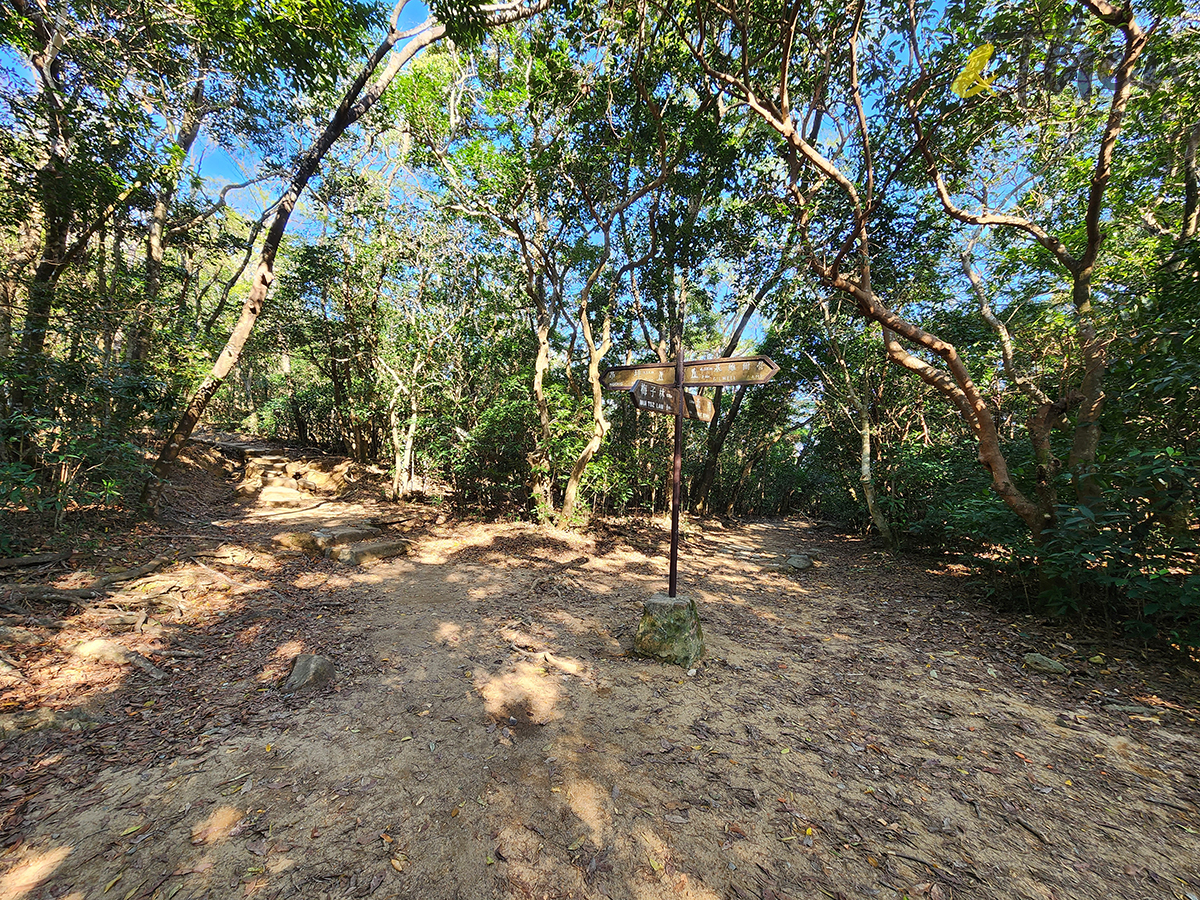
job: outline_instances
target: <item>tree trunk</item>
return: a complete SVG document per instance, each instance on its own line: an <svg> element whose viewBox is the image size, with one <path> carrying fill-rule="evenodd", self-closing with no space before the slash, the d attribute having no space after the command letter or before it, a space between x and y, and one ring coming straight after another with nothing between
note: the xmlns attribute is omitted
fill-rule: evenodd
<svg viewBox="0 0 1200 900"><path fill-rule="evenodd" d="M719 385L715 390L713 399L717 414L708 429L705 462L696 489L695 512L700 515L707 515L710 511L710 494L716 475L720 454L741 406L747 387L743 385L738 388L730 408L723 415L719 409L723 391Z"/></svg>
<svg viewBox="0 0 1200 900"><path fill-rule="evenodd" d="M294 380L292 374L291 357L281 330L279 336L281 345L285 348L281 355L281 366L288 392L289 410L292 416L294 429L297 442L302 446L307 446L309 442L308 425L307 419L297 397Z"/></svg>
<svg viewBox="0 0 1200 900"><path fill-rule="evenodd" d="M545 524L552 521L555 513L552 492L552 465L549 450L552 438L549 404L545 393L544 380L549 369L551 317L545 296L544 283L540 277L533 291L537 317L536 332L538 346L534 369L532 391L538 415L540 429L538 445L527 455L530 468L530 492L535 514L540 523Z"/></svg>
<svg viewBox="0 0 1200 900"><path fill-rule="evenodd" d="M860 442L860 481L870 517L885 545L890 549L896 549L896 540L885 515L878 504L873 477L872 458L871 424L868 403L858 402Z"/></svg>
<svg viewBox="0 0 1200 900"><path fill-rule="evenodd" d="M399 431L399 418L394 400L398 399L395 395L388 408L389 425L393 454L393 475L390 496L391 501L397 501L401 499L402 491L402 478L404 453Z"/></svg>
<svg viewBox="0 0 1200 900"><path fill-rule="evenodd" d="M786 433L784 429L780 429L767 439L760 442L751 453L746 454L742 468L726 502L723 512L724 517L733 516L737 503L744 491L753 469L770 450Z"/></svg>
<svg viewBox="0 0 1200 900"><path fill-rule="evenodd" d="M165 442L141 495L141 504L156 511L163 484L171 468L214 395L240 357L266 301L274 276L275 258L297 201L328 151L347 129L375 104L399 70L422 49L440 39L445 33L444 25L436 25L413 38L393 56L386 69L370 88L364 91L368 81L400 36L393 25L384 41L378 46L345 94L339 106L319 138L303 155L287 191L281 199L262 247L252 286L233 331L207 376L193 395L179 421ZM406 2L402 0L392 16L396 17Z"/></svg>
<svg viewBox="0 0 1200 900"><path fill-rule="evenodd" d="M413 494L415 489L415 438L419 422L419 411L418 396L416 391L411 391L409 398L409 416L404 438L402 455L400 461L399 469L403 474L400 486L399 498L403 499Z"/></svg>
<svg viewBox="0 0 1200 900"><path fill-rule="evenodd" d="M589 350L588 376L592 398L592 435L577 459L568 478L558 522L560 528L568 526L576 506L579 487L582 477L595 453L601 446L610 426L604 415L603 406L603 387L600 376L600 365L604 356L611 347L610 316L605 316L600 344L594 341L585 303L581 312L582 331Z"/></svg>

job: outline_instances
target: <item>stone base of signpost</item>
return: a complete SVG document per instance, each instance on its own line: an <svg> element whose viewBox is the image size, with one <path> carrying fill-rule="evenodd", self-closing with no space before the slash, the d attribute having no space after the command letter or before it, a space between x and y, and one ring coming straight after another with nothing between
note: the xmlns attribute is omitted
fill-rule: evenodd
<svg viewBox="0 0 1200 900"><path fill-rule="evenodd" d="M686 669L690 668L706 653L700 622L695 602L683 596L672 598L663 593L657 593L645 602L642 616L634 642L634 650L637 655L658 659L679 665Z"/></svg>

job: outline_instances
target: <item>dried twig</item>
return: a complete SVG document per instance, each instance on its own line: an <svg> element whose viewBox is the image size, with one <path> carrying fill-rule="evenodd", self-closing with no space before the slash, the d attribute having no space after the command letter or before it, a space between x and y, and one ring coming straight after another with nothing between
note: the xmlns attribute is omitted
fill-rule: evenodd
<svg viewBox="0 0 1200 900"><path fill-rule="evenodd" d="M61 552L50 552L15 558L8 558L0 559L0 569L5 568L30 567L55 563L67 560L71 557L74 551L69 549Z"/></svg>
<svg viewBox="0 0 1200 900"><path fill-rule="evenodd" d="M1022 817L1015 815L1010 815L1008 819L1021 827L1037 838L1044 844L1050 845L1050 840L1039 830Z"/></svg>

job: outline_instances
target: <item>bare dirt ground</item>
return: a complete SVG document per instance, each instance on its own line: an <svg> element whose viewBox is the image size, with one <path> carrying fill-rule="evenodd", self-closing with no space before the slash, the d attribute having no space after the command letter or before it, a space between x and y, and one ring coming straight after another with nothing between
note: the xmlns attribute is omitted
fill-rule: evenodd
<svg viewBox="0 0 1200 900"><path fill-rule="evenodd" d="M0 898L499 898L776 898L1200 898L1200 789L1196 667L1022 618L1007 620L972 600L963 580L943 565L881 555L862 540L813 529L801 520L692 524L681 554L681 589L699 602L709 654L694 673L629 655L642 601L665 586L668 537L662 522L608 521L579 534L456 520L434 506L405 505L410 520L392 529L415 540L409 556L358 568L273 548L272 534L397 510L360 497L279 511L232 499L232 482L196 468L172 492L161 522L97 539L96 550L27 577L69 588L169 553L182 559L83 607L49 603L3 616L0 646L8 665L0 677ZM277 682L296 652L325 653L338 667L333 685L313 694L283 695ZM99 637L138 652L166 674L81 657L71 648ZM788 575L765 565L797 547L819 552L816 568ZM1022 663L1031 650L1065 662L1070 675L1038 675Z"/></svg>

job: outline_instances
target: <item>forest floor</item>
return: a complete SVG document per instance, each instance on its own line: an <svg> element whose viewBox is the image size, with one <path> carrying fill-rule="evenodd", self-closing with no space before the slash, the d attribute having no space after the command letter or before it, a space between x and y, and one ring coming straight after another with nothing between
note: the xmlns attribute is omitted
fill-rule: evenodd
<svg viewBox="0 0 1200 900"><path fill-rule="evenodd" d="M435 504L402 504L408 520L392 527L414 542L409 555L358 568L277 548L273 534L398 511L365 491L288 510L237 499L212 450L192 450L157 523L73 532L92 549L21 577L68 589L168 553L179 560L83 604L22 604L1 592L0 745L0 898L346 898L672 898L777 900L815 898L1200 898L1200 667L1028 617L1003 617L974 598L964 575L945 563L879 553L866 541L790 520L690 523L680 554L681 591L698 601L709 653L694 673L630 655L643 600L665 587L669 539L662 520L606 520L572 533L456 519ZM277 684L296 652L323 653L337 664L333 683L314 693L283 694ZM141 654L149 669L78 653L78 645L100 638ZM800 547L819 557L815 568L788 575L773 563ZM1023 663L1032 650L1065 663L1069 675L1039 675Z"/></svg>

